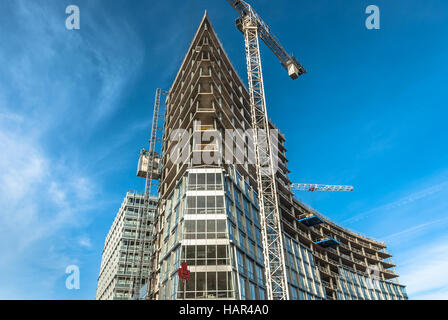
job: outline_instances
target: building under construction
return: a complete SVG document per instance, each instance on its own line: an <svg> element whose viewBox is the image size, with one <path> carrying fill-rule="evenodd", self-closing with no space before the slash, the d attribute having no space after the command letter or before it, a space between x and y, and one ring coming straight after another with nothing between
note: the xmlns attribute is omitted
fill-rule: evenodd
<svg viewBox="0 0 448 320"><path fill-rule="evenodd" d="M145 210L144 196L142 192L129 191L126 195L111 227L105 241L97 287L96 300L130 300L133 296L133 290L134 284L138 283L137 275L143 274L143 282L146 282L149 274L150 248L151 242L148 236L145 240L144 236L150 227L149 219L144 215L154 216L157 203L157 198L151 197L148 204L150 210ZM138 231L145 228L145 234ZM142 226L143 222L147 225Z"/></svg>
<svg viewBox="0 0 448 320"><path fill-rule="evenodd" d="M208 18L205 14L169 91L166 95L160 169L159 199L152 237L151 265L147 290L143 295L135 291L135 298L163 299L268 299L268 285L273 292L284 290L283 299L407 299L405 287L399 284L391 254L387 253L385 243L368 238L338 225L295 198L289 180L284 136L269 119L270 131L277 133L271 142L276 155L275 183L281 229L282 252L278 257L278 265L269 265L271 273L266 273L266 263L273 263L265 256L270 253L263 246L263 217L260 207L256 166L250 157L254 149L253 142L245 133L253 127L250 95L231 63ZM178 271L182 262L187 263L190 276L184 287ZM277 269L288 284L283 288L269 277L274 277ZM231 144L224 138L230 131L233 135Z"/></svg>

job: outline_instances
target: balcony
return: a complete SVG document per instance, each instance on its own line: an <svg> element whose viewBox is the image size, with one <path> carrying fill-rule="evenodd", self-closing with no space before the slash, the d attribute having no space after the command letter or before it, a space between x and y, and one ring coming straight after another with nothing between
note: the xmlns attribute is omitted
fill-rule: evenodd
<svg viewBox="0 0 448 320"><path fill-rule="evenodd" d="M343 258L351 262L354 262L354 260L349 256L345 254L340 254L341 258Z"/></svg>
<svg viewBox="0 0 448 320"><path fill-rule="evenodd" d="M376 260L380 260L378 257L372 254L366 252L365 254L368 258Z"/></svg>
<svg viewBox="0 0 448 320"><path fill-rule="evenodd" d="M328 258L328 261L333 264L337 266L341 265L340 264L339 261L335 260L331 258Z"/></svg>
<svg viewBox="0 0 448 320"><path fill-rule="evenodd" d="M328 282L324 280L322 280L322 282L327 289L328 287L328 289L336 291L331 284L331 283Z"/></svg>
<svg viewBox="0 0 448 320"><path fill-rule="evenodd" d="M324 256L325 255L318 253L320 252L315 251L314 253L313 251L313 255L323 260L324 261L328 262L328 258Z"/></svg>
<svg viewBox="0 0 448 320"><path fill-rule="evenodd" d="M331 272L328 268L321 267L323 266L318 265L318 269L322 272L328 275L331 275L330 271Z"/></svg>

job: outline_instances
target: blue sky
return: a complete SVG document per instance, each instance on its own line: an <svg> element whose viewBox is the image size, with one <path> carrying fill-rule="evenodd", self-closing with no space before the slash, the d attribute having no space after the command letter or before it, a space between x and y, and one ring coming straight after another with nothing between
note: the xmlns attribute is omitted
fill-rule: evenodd
<svg viewBox="0 0 448 320"><path fill-rule="evenodd" d="M3 154L0 158L0 299L94 299L104 239L127 190L143 190L143 181L135 176L138 151L147 144L154 92L157 87L169 88L203 14L206 8L217 33L242 79L246 79L242 34L233 26L236 14L226 1L104 1L60 0L23 1L1 1L0 8L0 145ZM350 193L297 193L298 197L344 226L386 241L397 265L401 282L407 285L410 297L416 299L448 299L448 200L447 103L448 43L448 2L441 0L372 0L331 1L327 0L277 1L260 0L251 2L287 49L303 63L309 73L292 82L269 50L263 47L262 56L269 115L286 135L291 180L298 182L355 185L355 191ZM65 28L65 7L77 4L81 12L81 30L70 31ZM364 10L371 3L381 9L381 30L366 30ZM81 290L67 290L65 268L73 264L80 266Z"/></svg>

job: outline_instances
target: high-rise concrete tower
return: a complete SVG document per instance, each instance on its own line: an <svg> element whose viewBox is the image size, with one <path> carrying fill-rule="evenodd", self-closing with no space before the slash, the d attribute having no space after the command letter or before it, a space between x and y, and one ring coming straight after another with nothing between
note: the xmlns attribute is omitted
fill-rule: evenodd
<svg viewBox="0 0 448 320"><path fill-rule="evenodd" d="M160 199L157 212L154 268L148 298L154 299L266 299L264 264L256 179L251 141L251 117L248 92L228 58L208 18L205 14L167 96L162 154L162 171L159 192ZM290 191L284 135L271 123L276 159L276 181L279 199L289 295L290 299L406 299L405 288L397 283L391 255L385 251L385 244L341 227L297 200ZM178 274L181 262L186 262L191 275L184 288Z"/></svg>

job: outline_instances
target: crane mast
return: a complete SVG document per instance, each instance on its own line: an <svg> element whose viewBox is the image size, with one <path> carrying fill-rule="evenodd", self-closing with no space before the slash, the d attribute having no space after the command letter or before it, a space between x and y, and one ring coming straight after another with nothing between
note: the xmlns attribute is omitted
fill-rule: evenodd
<svg viewBox="0 0 448 320"><path fill-rule="evenodd" d="M269 125L266 108L258 35L258 28L250 16L246 16L242 22L242 27L245 37L245 44L251 108L252 127L254 135L253 139L255 147L256 163L256 169L259 197L260 216L261 220L265 270L267 287L267 296L269 300L288 300L289 296L287 284L280 216L279 212L275 174L273 170L273 160L271 152Z"/></svg>
<svg viewBox="0 0 448 320"><path fill-rule="evenodd" d="M267 26L250 5L243 1L235 1L227 0L240 15L236 22L238 29L244 34L250 101L251 116L256 163L256 171L258 188L261 226L267 291L267 299L272 300L288 300L289 296L286 273L283 240L276 182L270 137L269 121L267 113L259 44L259 37L267 44L280 60L281 64L286 68L290 77L294 79L306 72L302 66L282 48Z"/></svg>

